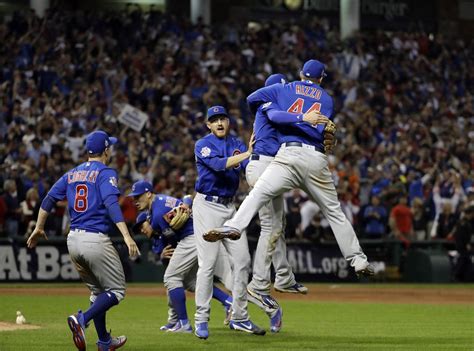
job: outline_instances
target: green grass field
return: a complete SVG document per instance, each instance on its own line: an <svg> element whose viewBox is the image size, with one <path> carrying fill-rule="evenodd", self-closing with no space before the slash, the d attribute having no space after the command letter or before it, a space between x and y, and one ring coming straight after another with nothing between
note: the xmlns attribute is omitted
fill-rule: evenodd
<svg viewBox="0 0 474 351"><path fill-rule="evenodd" d="M210 338L203 341L190 334L173 334L159 331L159 327L166 322L167 310L165 297L128 296L123 302L108 313L108 325L115 335L124 334L129 338L123 350L217 350L221 351L250 350L474 350L474 304L429 304L338 302L320 302L287 300L279 294L279 299L284 311L283 330L277 334L268 333L269 325L267 316L254 306L250 306L251 319L257 324L267 329L267 335L261 337L233 331L223 325L224 312L220 305L213 303ZM66 321L67 316L79 308L86 309L88 304L87 296L60 296L10 295L0 294L0 321L14 322L16 310L21 310L29 323L41 326L40 330L0 332L0 351L39 350L75 350ZM94 328L90 326L87 330L88 350L96 350L96 336ZM188 296L188 310L191 320L194 312L193 294ZM423 285L420 289L430 289ZM395 285L386 288L396 289Z"/></svg>

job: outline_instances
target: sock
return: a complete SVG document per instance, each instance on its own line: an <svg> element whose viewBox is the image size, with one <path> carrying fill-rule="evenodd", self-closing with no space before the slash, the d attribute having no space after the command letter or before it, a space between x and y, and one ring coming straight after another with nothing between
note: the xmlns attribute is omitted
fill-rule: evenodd
<svg viewBox="0 0 474 351"><path fill-rule="evenodd" d="M105 343L109 341L110 339L110 334L107 332L106 327L106 314L105 312L93 318L94 323L95 327L99 340Z"/></svg>
<svg viewBox="0 0 474 351"><path fill-rule="evenodd" d="M118 300L114 294L109 292L105 292L98 295L96 299L89 309L83 313L84 319L84 323L87 324L91 320L100 315L104 313L113 306L118 304Z"/></svg>
<svg viewBox="0 0 474 351"><path fill-rule="evenodd" d="M232 299L230 296L216 286L213 286L213 298L217 299L225 308L229 303L230 302L231 304Z"/></svg>
<svg viewBox="0 0 474 351"><path fill-rule="evenodd" d="M178 316L178 319L183 321L183 323L188 321L188 318L186 308L186 301L185 292L184 288L180 287L168 291L169 296L173 306Z"/></svg>

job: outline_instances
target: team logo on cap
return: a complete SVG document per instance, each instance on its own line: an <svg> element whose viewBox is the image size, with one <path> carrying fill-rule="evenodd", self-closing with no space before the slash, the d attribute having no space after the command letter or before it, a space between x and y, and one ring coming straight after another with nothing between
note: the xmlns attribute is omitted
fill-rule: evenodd
<svg viewBox="0 0 474 351"><path fill-rule="evenodd" d="M109 143L107 139L106 139L104 143L106 148L107 147L109 146Z"/></svg>
<svg viewBox="0 0 474 351"><path fill-rule="evenodd" d="M219 108L218 107L214 107L213 110L213 112L219 112Z"/></svg>
<svg viewBox="0 0 474 351"><path fill-rule="evenodd" d="M206 157L210 156L211 152L211 149L210 148L206 146L207 147L203 147L200 152L202 157Z"/></svg>
<svg viewBox="0 0 474 351"><path fill-rule="evenodd" d="M136 185L134 184L132 187L132 192L135 192Z"/></svg>

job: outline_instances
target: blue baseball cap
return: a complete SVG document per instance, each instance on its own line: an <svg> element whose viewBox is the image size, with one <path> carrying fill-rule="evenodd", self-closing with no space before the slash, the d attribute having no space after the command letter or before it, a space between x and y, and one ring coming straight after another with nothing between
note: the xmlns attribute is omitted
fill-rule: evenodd
<svg viewBox="0 0 474 351"><path fill-rule="evenodd" d="M228 115L226 110L223 106L219 106L217 105L209 108L207 114L207 120L209 121L213 118L217 116L224 116L228 117Z"/></svg>
<svg viewBox="0 0 474 351"><path fill-rule="evenodd" d="M320 78L326 76L326 73L324 72L325 68L324 64L317 60L312 59L304 63L301 73L306 77L309 78Z"/></svg>
<svg viewBox="0 0 474 351"><path fill-rule="evenodd" d="M140 234L140 228L143 223L147 220L147 212L145 211L139 213L136 219L136 223L133 225L132 229L133 233L138 234Z"/></svg>
<svg viewBox="0 0 474 351"><path fill-rule="evenodd" d="M109 137L107 133L101 130L97 130L89 134L86 139L86 148L89 154L100 154L107 148L111 145L116 144L118 139L114 137Z"/></svg>
<svg viewBox="0 0 474 351"><path fill-rule="evenodd" d="M265 87L273 85L279 83L283 84L287 83L287 79L286 79L285 75L278 73L277 74L273 74L268 77L265 82Z"/></svg>
<svg viewBox="0 0 474 351"><path fill-rule="evenodd" d="M132 187L132 192L128 194L129 197L142 195L143 194L150 191L150 193L153 189L153 187L149 182L142 180L134 183Z"/></svg>

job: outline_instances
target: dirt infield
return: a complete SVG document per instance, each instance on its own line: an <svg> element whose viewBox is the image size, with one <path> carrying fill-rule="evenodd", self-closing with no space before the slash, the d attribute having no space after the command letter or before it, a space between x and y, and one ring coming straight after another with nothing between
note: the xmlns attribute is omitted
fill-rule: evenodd
<svg viewBox="0 0 474 351"><path fill-rule="evenodd" d="M369 285L353 286L355 285L308 285L310 290L307 295L293 294L284 294L276 292L271 293L279 300L322 301L347 302L394 303L439 304L474 304L474 289L463 287L430 287L429 285L420 287L394 285L393 287L388 286L380 287ZM37 296L46 295L57 295L61 296L82 295L87 295L89 291L84 287L28 287L14 288L8 287L2 288L0 284L0 295L33 295ZM127 289L127 296L166 296L166 290L162 287L150 286L132 286Z"/></svg>
<svg viewBox="0 0 474 351"><path fill-rule="evenodd" d="M41 329L40 328L39 326L26 324L19 325L12 323L4 322L0 321L0 332L5 331L25 330Z"/></svg>

